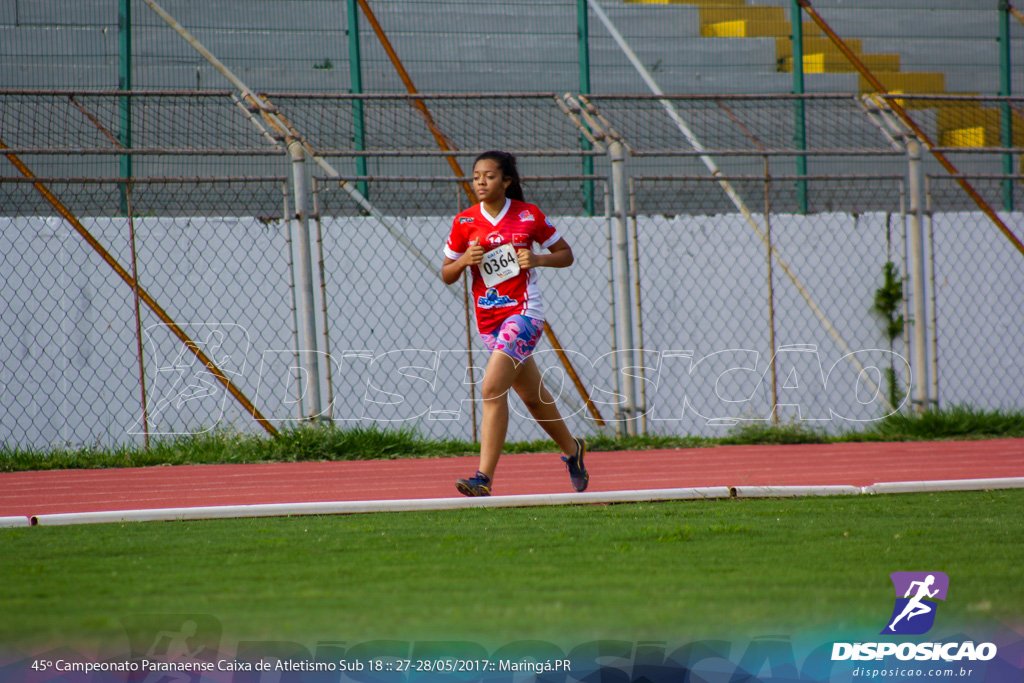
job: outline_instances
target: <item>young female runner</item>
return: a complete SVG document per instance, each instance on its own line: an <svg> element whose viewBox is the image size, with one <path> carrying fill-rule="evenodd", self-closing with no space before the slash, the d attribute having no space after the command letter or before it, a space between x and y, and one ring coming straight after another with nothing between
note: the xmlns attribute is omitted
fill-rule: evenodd
<svg viewBox="0 0 1024 683"><path fill-rule="evenodd" d="M541 374L531 355L544 329L544 312L537 267L563 268L571 265L574 259L571 248L537 206L525 203L514 155L494 150L479 155L473 165L473 186L480 203L457 215L444 250L442 277L446 284L454 284L467 266L471 270L478 331L491 352L482 383L483 408L479 470L472 478L456 480L457 489L466 496L490 496L495 469L506 437L509 415L507 396L509 389L514 389L536 421L561 448L574 490L585 491L590 478L584 465L585 441L570 434L549 391L542 384ZM534 253L531 247L535 243L550 251L546 254Z"/></svg>

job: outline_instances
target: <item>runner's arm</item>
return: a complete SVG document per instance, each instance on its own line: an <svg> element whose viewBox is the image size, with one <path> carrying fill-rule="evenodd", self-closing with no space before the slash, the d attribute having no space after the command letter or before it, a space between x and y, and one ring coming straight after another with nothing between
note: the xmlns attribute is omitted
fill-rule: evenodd
<svg viewBox="0 0 1024 683"><path fill-rule="evenodd" d="M443 262L441 271L443 282L448 285L455 283L461 276L463 270L467 267L481 263L484 251L482 246L474 243L469 246L467 250L456 260L446 257Z"/></svg>
<svg viewBox="0 0 1024 683"><path fill-rule="evenodd" d="M571 248L563 237L548 248L549 254L536 254L528 249L518 249L517 254L521 268L525 269L535 267L541 267L562 268L570 266L574 261L574 256Z"/></svg>

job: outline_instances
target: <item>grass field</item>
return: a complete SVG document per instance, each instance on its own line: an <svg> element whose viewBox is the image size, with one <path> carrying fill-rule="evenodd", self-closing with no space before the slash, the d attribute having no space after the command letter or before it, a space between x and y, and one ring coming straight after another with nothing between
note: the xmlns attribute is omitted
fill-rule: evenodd
<svg viewBox="0 0 1024 683"><path fill-rule="evenodd" d="M356 460L473 455L479 453L479 444L456 440L428 440L409 428L387 429L372 427L339 428L328 426L306 426L283 432L278 438L220 430L154 441L149 451L133 447L105 448L59 448L43 451L0 444L0 472L47 469L100 468L157 465ZM791 444L845 442L1004 438L1024 438L1024 411L981 411L962 406L909 415L897 414L869 424L864 429L831 435L799 422L777 426L754 422L734 429L715 438L680 435L626 437L587 435L589 451L688 448L743 444ZM557 450L552 441L541 440L506 444L504 452L552 452Z"/></svg>
<svg viewBox="0 0 1024 683"><path fill-rule="evenodd" d="M943 571L950 576L950 591L941 613L944 620L992 618L1024 623L1024 490L823 498L711 501L284 518L0 529L0 643L37 649L46 644L89 647L125 638L121 622L135 615L210 614L232 639L283 639L312 644L324 640L359 642L381 638L462 639L485 644L533 638L561 642L613 637L634 640L773 633L824 626L878 633L893 607L893 588L887 576L894 571Z"/></svg>

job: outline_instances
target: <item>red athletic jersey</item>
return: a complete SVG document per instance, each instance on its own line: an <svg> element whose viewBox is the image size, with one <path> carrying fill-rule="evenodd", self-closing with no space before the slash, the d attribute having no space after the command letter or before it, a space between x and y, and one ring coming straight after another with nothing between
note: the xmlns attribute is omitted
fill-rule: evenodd
<svg viewBox="0 0 1024 683"><path fill-rule="evenodd" d="M545 249L562 239L556 228L536 206L516 200L506 199L505 209L495 219L483 209L481 202L456 216L444 250L445 257L456 261L467 250L470 242L476 240L487 252L509 242L515 249L531 248L535 242ZM517 275L490 288L485 286L478 266L472 266L472 291L475 303L478 331L489 332L510 316L520 314L539 320L545 320L537 267L523 270Z"/></svg>

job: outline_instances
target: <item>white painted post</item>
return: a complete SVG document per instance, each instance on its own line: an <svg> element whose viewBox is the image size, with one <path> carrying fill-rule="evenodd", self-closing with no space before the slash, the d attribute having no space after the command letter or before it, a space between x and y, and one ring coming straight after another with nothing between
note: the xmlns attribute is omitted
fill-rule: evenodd
<svg viewBox="0 0 1024 683"><path fill-rule="evenodd" d="M637 434L636 388L632 373L636 365L634 355L630 268L628 242L628 190L626 178L624 145L616 139L609 146L612 176L613 220L613 249L615 272L617 346L624 359L621 367L630 369L622 374L622 388L625 399L625 404L622 411L625 422L625 433L633 437Z"/></svg>
<svg viewBox="0 0 1024 683"><path fill-rule="evenodd" d="M924 204L923 199L923 181L921 151L921 143L916 137L907 136L908 167L909 175L908 184L910 199L910 236L911 278L913 301L913 353L912 366L914 374L914 394L913 399L918 411L926 410L929 404L928 385L927 336L925 265L923 227Z"/></svg>
<svg viewBox="0 0 1024 683"><path fill-rule="evenodd" d="M313 273L307 197L306 166L306 150L300 141L292 139L288 144L292 165L293 186L294 196L297 256L300 279L301 305L304 331L303 338L308 405L308 418L317 419L321 414L320 380L313 283Z"/></svg>

